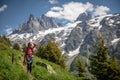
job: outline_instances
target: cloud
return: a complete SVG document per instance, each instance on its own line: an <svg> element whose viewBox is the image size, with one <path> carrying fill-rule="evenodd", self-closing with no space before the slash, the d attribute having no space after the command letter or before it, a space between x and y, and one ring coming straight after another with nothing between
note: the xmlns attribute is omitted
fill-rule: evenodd
<svg viewBox="0 0 120 80"><path fill-rule="evenodd" d="M79 15L79 14L84 12L87 11L93 11L93 5L92 4L88 2L84 4L80 2L72 2L62 5L62 7L55 7L51 8L51 10L46 13L46 16L51 17L62 19L64 19L68 20L72 22L75 20L76 20L76 19Z"/></svg>
<svg viewBox="0 0 120 80"><path fill-rule="evenodd" d="M4 11L8 6L4 4L1 8L0 6L0 12Z"/></svg>
<svg viewBox="0 0 120 80"><path fill-rule="evenodd" d="M95 10L93 14L93 16L99 16L106 15L109 10L110 12L110 9L108 7L104 6L97 6L95 9Z"/></svg>
<svg viewBox="0 0 120 80"><path fill-rule="evenodd" d="M45 15L49 17L53 17L54 18L67 20L73 22L75 21L78 16L82 13L86 12L90 12L94 14L92 14L93 17L98 16L104 15L107 14L107 13L110 9L106 6L95 6L91 3L87 2L86 3L76 2L70 2L66 4L63 4L61 7L55 6L50 9L50 11L48 11Z"/></svg>
<svg viewBox="0 0 120 80"><path fill-rule="evenodd" d="M60 7L54 7L50 9L54 11L60 11L64 9Z"/></svg>
<svg viewBox="0 0 120 80"><path fill-rule="evenodd" d="M7 26L8 28L5 30L8 36L10 34L14 31L13 30L12 28Z"/></svg>
<svg viewBox="0 0 120 80"><path fill-rule="evenodd" d="M59 2L56 0L49 0L49 1L51 4L55 4Z"/></svg>

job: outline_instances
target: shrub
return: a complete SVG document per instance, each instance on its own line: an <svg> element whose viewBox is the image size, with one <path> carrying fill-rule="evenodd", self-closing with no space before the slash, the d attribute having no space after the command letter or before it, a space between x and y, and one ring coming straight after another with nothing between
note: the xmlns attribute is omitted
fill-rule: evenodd
<svg viewBox="0 0 120 80"><path fill-rule="evenodd" d="M42 58L47 59L47 60L55 63L59 65L64 68L65 68L65 62L63 58L62 60L62 56L61 52L58 47L56 43L51 41L48 41L46 44L42 45L40 45L38 51L37 56L41 57Z"/></svg>
<svg viewBox="0 0 120 80"><path fill-rule="evenodd" d="M20 51L21 49L20 50L20 45L17 43L16 42L13 46L13 49L18 50Z"/></svg>

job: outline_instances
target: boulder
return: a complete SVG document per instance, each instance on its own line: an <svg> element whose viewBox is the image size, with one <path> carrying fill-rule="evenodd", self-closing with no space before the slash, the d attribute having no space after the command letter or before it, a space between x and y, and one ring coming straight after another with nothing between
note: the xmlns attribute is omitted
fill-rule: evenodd
<svg viewBox="0 0 120 80"><path fill-rule="evenodd" d="M42 66L42 67L46 68L49 73L53 74L57 73L53 70L52 66L51 66L48 64L41 62L36 62L36 65Z"/></svg>

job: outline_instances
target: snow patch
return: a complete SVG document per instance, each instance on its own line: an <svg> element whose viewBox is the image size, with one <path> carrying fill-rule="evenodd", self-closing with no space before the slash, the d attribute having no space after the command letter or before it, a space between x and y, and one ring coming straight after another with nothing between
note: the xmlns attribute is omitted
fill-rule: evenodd
<svg viewBox="0 0 120 80"><path fill-rule="evenodd" d="M83 39L80 45L76 50L72 51L69 52L68 56L70 56L70 57L75 55L78 54L79 54L79 50L82 44L83 44Z"/></svg>
<svg viewBox="0 0 120 80"><path fill-rule="evenodd" d="M114 16L119 16L119 14L115 14Z"/></svg>
<svg viewBox="0 0 120 80"><path fill-rule="evenodd" d="M110 18L111 17L107 17L106 20L109 20Z"/></svg>
<svg viewBox="0 0 120 80"><path fill-rule="evenodd" d="M76 50L72 51L69 52L68 56L73 56L79 53L79 51L80 45Z"/></svg>
<svg viewBox="0 0 120 80"><path fill-rule="evenodd" d="M102 26L101 24L98 28L99 31L102 27Z"/></svg>
<svg viewBox="0 0 120 80"><path fill-rule="evenodd" d="M113 44L119 41L120 39L120 38L117 38L111 41L112 45Z"/></svg>
<svg viewBox="0 0 120 80"><path fill-rule="evenodd" d="M115 22L118 24L120 24L120 21Z"/></svg>
<svg viewBox="0 0 120 80"><path fill-rule="evenodd" d="M7 37L11 39L12 38L13 38L19 34L14 34L10 36Z"/></svg>
<svg viewBox="0 0 120 80"><path fill-rule="evenodd" d="M91 29L98 28L99 31L102 27L102 25L100 25L100 22L106 17L108 18L105 18L109 20L109 16L113 16L110 14L108 15L106 15L94 18L90 20L89 19L88 25L92 26L89 28ZM112 19L111 22L114 22Z"/></svg>
<svg viewBox="0 0 120 80"><path fill-rule="evenodd" d="M113 24L111 23L109 23L109 26L113 26Z"/></svg>
<svg viewBox="0 0 120 80"><path fill-rule="evenodd" d="M115 20L111 19L110 18L109 23L113 24L111 23L114 23L114 21Z"/></svg>
<svg viewBox="0 0 120 80"><path fill-rule="evenodd" d="M102 17L97 17L90 20L89 19L88 25L90 25L92 30L93 29L96 27L100 30L100 29L102 26L101 27L100 23L103 19L103 18L107 16L100 16Z"/></svg>
<svg viewBox="0 0 120 80"><path fill-rule="evenodd" d="M59 47L63 47L67 44L64 43Z"/></svg>

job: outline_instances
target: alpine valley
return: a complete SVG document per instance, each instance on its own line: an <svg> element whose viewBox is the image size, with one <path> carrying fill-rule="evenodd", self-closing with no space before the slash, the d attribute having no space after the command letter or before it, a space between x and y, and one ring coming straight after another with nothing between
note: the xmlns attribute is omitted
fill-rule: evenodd
<svg viewBox="0 0 120 80"><path fill-rule="evenodd" d="M17 30L14 30L12 34L8 35L8 37L12 42L13 43L18 43L22 44L23 43L27 43L30 39L34 40L32 41L37 44L42 43L42 44L48 41L48 40L55 41L58 45L63 54L65 54L69 57L66 63L69 67L71 63L71 65L70 70L73 71L74 69L74 64L73 64L76 59L77 58L81 57L82 60L88 65L89 65L89 55L92 53L96 53L96 48L94 44L96 41L97 43L97 36L100 34L103 38L105 41L106 45L108 45L109 49L109 55L111 56L115 56L120 60L120 21L120 13L111 14L102 16L92 17L90 13L83 13L78 16L78 17L74 22L70 23L68 23L64 26L63 26L59 23L56 22L54 18L48 17L45 15L43 15L39 18L36 17L32 15L30 15L29 19L25 22L20 25L19 26Z"/></svg>

